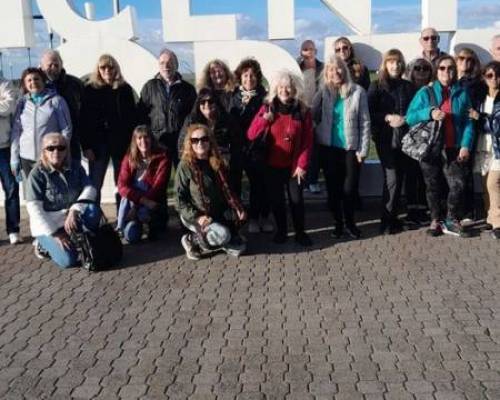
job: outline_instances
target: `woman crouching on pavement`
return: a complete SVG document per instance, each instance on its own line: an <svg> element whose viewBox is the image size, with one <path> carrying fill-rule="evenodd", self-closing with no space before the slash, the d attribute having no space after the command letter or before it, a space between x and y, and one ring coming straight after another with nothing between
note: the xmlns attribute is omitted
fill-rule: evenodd
<svg viewBox="0 0 500 400"><path fill-rule="evenodd" d="M134 130L128 152L122 162L118 182L118 188L121 198L118 214L117 229L121 231L125 239L130 243L136 243L141 239L145 223L148 227L148 239L152 240L156 238L159 232L166 229L167 221L166 197L168 176L170 176L170 163L164 150L159 147L148 126L139 124Z"/></svg>
<svg viewBox="0 0 500 400"><path fill-rule="evenodd" d="M186 252L187 259L198 260L203 256L217 250L222 250L233 256L239 257L246 248L238 233L239 227L243 224L247 217L246 213L239 200L231 190L227 179L226 166L222 159L213 133L207 126L200 124L193 124L188 127L185 136L181 160L177 169L175 179L175 200L182 224L191 231L182 237L181 243Z"/></svg>
<svg viewBox="0 0 500 400"><path fill-rule="evenodd" d="M68 143L65 137L59 133L48 133L43 137L40 159L31 171L26 185L27 189L26 198L32 236L36 238L35 247L35 255L41 259L51 259L61 268L67 268L76 266L78 262L78 252L69 238L72 233L80 232L83 228L93 231L98 228L101 217L100 208L94 204L79 203L80 201L93 202L96 198L96 191L79 161L71 162Z"/></svg>

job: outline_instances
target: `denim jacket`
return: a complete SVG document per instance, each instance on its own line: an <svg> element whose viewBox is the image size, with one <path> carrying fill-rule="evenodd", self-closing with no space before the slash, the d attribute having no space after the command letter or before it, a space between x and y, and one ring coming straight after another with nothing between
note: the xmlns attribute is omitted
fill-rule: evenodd
<svg viewBox="0 0 500 400"><path fill-rule="evenodd" d="M91 185L90 180L82 166L78 162L73 162L70 167L65 167L62 171L58 171L52 168L48 168L39 163L37 163L29 175L26 186L26 193L27 209L30 219L30 225L32 236L51 235L63 226L68 209L73 209L80 211L84 208L84 204L74 203L78 200L95 200L96 196L96 189Z"/></svg>

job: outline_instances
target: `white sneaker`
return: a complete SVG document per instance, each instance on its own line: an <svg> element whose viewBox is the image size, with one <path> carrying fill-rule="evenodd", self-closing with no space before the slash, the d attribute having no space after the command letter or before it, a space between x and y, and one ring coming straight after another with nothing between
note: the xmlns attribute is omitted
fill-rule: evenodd
<svg viewBox="0 0 500 400"><path fill-rule="evenodd" d="M248 224L248 233L253 234L258 233L260 232L260 228L258 223L255 219L251 219Z"/></svg>
<svg viewBox="0 0 500 400"><path fill-rule="evenodd" d="M22 236L18 233L11 233L10 232L9 237L10 244L14 245L19 244L23 242L23 240Z"/></svg>
<svg viewBox="0 0 500 400"><path fill-rule="evenodd" d="M263 218L261 221L261 228L264 233L270 233L274 231L274 226L272 222L269 218Z"/></svg>

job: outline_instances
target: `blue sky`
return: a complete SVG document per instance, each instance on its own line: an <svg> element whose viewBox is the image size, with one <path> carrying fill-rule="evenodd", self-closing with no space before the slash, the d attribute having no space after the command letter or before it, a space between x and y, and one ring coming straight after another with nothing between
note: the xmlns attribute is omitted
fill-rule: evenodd
<svg viewBox="0 0 500 400"><path fill-rule="evenodd" d="M295 0L296 39L276 42L295 56L302 41L310 38L316 41L320 55L323 48L323 39L328 36L344 35L352 32L319 0ZM211 14L228 13L237 15L238 27L238 38L244 39L267 40L267 0L191 0L192 14ZM192 69L192 44L164 44L162 39L161 6L160 0L120 0L121 8L130 5L135 6L138 18L140 44L155 54L166 45L173 48L178 54L182 62L181 69L188 71ZM377 33L388 33L418 31L420 27L421 11L421 0L372 0L372 30ZM459 28L498 27L500 33L500 0L458 0L459 8ZM26 50L3 50L3 62L6 76L10 77L10 69L15 77L28 65ZM40 52L48 46L47 30L43 21L36 21L37 46L31 51L32 64L36 65ZM112 14L112 0L92 0L96 6L97 19L109 18ZM72 0L78 10L83 11L83 5L86 0ZM33 1L36 13L36 0Z"/></svg>

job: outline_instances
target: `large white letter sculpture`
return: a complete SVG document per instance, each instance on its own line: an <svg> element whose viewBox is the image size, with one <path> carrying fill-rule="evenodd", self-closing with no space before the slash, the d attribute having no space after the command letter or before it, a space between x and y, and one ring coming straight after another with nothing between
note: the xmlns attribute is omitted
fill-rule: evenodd
<svg viewBox="0 0 500 400"><path fill-rule="evenodd" d="M2 1L1 4L2 11L1 11L0 36L0 48L33 47L35 43L34 31L31 5L30 0L10 0L6 1Z"/></svg>
<svg viewBox="0 0 500 400"><path fill-rule="evenodd" d="M242 58L251 57L258 59L261 64L264 75L269 77L279 69L286 68L299 75L300 71L294 58L286 51L278 46L267 42L248 40L236 40L236 33L233 29L232 21L237 19L234 15L228 16L198 16L194 17L189 15L189 8L190 0L162 0L162 12L164 19L164 41L194 42L194 50L195 70L198 75L207 62L218 57L226 62L234 70ZM294 35L294 0L268 0L268 22L270 39L292 39ZM225 30L223 24L225 18L232 22ZM174 12L174 1L176 6L181 8ZM175 28L169 27L168 24L173 24ZM217 29L211 29L215 25ZM216 35L217 40L213 41Z"/></svg>
<svg viewBox="0 0 500 400"><path fill-rule="evenodd" d="M99 56L104 53L110 53L116 58L126 79L138 93L145 82L153 76L158 67L156 58L148 51L132 41L136 36L136 23L135 10L131 7L127 7L117 15L102 21L91 21L80 16L70 5L67 0L37 0L40 10L51 28L67 41L59 48L67 69L76 75L82 76L87 74L94 69Z"/></svg>

